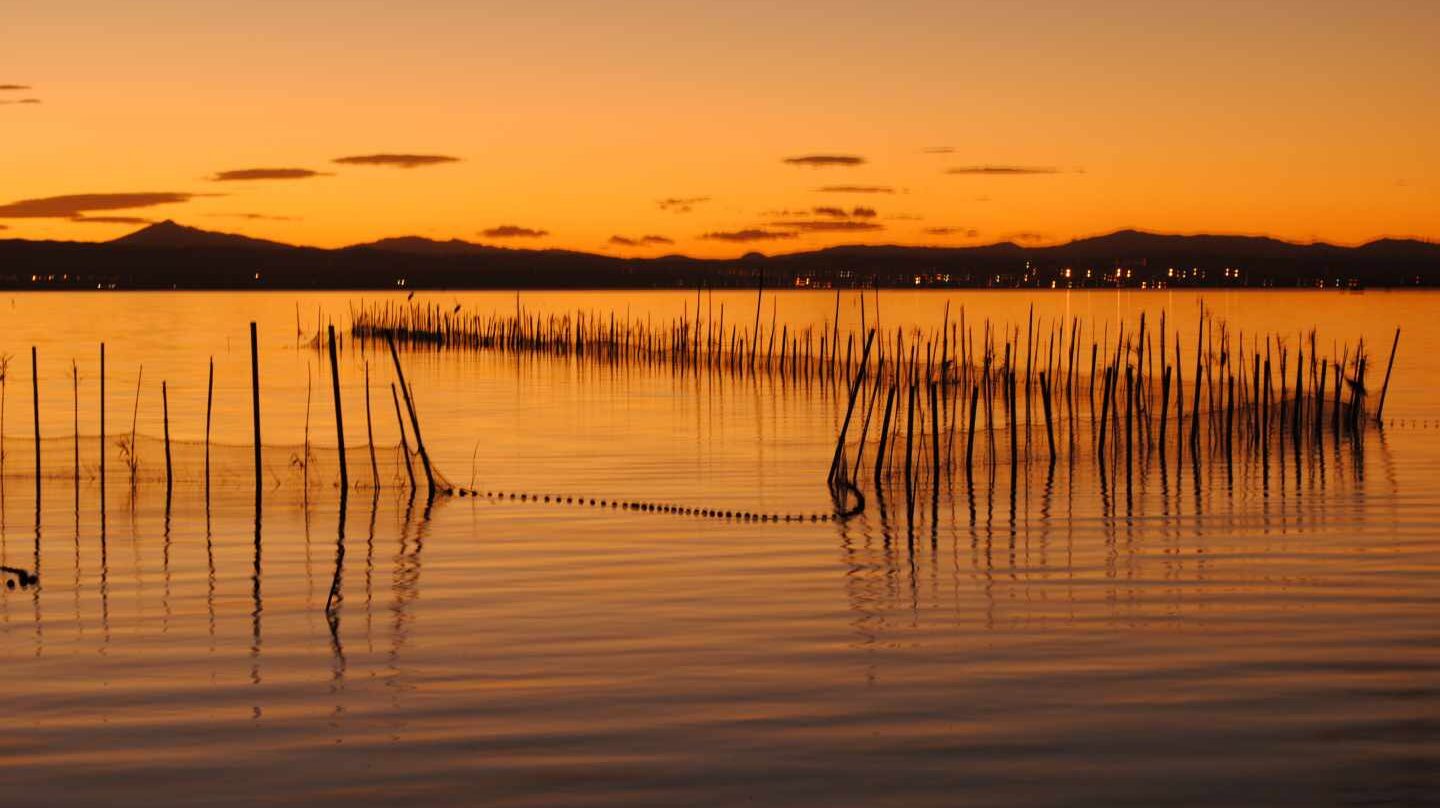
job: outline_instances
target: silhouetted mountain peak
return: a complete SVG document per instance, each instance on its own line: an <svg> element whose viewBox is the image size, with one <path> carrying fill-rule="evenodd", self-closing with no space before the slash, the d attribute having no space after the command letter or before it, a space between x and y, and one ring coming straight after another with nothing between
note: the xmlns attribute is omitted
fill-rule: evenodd
<svg viewBox="0 0 1440 808"><path fill-rule="evenodd" d="M205 248L258 249L292 249L288 244L233 234L208 231L183 225L167 219L109 242L111 244L131 247L184 249Z"/></svg>
<svg viewBox="0 0 1440 808"><path fill-rule="evenodd" d="M347 249L361 249L421 255L470 255L500 251L502 248L488 246L457 239L442 241L419 236L402 236L379 239L375 241L353 245Z"/></svg>

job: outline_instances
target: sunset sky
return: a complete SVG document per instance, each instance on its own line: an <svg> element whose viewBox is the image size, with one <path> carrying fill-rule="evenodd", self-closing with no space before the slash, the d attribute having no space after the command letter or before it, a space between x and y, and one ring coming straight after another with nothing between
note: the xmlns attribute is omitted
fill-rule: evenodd
<svg viewBox="0 0 1440 808"><path fill-rule="evenodd" d="M841 243L972 244L1009 240L1042 244L1128 227L1170 232L1264 233L1290 239L1357 243L1385 236L1440 237L1440 4L1410 0L985 2L955 0L650 2L427 0L249 0L24 0L6 7L0 85L0 237L109 240L158 219L296 243L333 246L409 234L529 247L559 247L624 255L778 253Z"/></svg>

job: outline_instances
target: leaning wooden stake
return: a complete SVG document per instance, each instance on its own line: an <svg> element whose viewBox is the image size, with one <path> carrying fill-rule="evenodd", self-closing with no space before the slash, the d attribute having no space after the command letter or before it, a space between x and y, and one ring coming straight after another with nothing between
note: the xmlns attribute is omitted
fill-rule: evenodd
<svg viewBox="0 0 1440 808"><path fill-rule="evenodd" d="M1385 402L1399 340L1400 336L1400 328L1397 328L1392 345L1392 349L1388 363L1377 407L1376 416L1376 424L1382 423L1383 410Z"/></svg>
<svg viewBox="0 0 1440 808"><path fill-rule="evenodd" d="M846 413L827 477L827 483L833 486L837 475L842 472L843 468L842 458L848 434L848 429L852 419L857 398L867 372L868 360L874 336L873 330L867 337L861 365L851 385Z"/></svg>
<svg viewBox="0 0 1440 808"><path fill-rule="evenodd" d="M349 490L343 418L338 369L338 360L334 327L332 323L328 328L328 344L330 359L333 397L337 435L337 446L340 475L340 488L343 492Z"/></svg>
<svg viewBox="0 0 1440 808"><path fill-rule="evenodd" d="M422 467L427 479L427 496L433 499L438 489L420 430L418 419L413 403L411 392L405 379L393 338L387 338L400 387L405 402L416 444L417 450L421 458Z"/></svg>
<svg viewBox="0 0 1440 808"><path fill-rule="evenodd" d="M882 424L877 447L875 465L875 479L878 490L883 484L883 475L885 467L885 463L890 435L891 419L895 401L896 391L896 385L892 383L888 392Z"/></svg>
<svg viewBox="0 0 1440 808"><path fill-rule="evenodd" d="M1043 408L1046 424L1049 453L1049 460L1052 465L1056 462L1056 451L1052 419L1050 386L1048 376L1043 370L1038 378L1040 382Z"/></svg>
<svg viewBox="0 0 1440 808"><path fill-rule="evenodd" d="M414 474L404 420L401 412L398 394L394 383L392 381L391 389L397 423L400 435L401 446L410 489L412 497L417 486Z"/></svg>
<svg viewBox="0 0 1440 808"><path fill-rule="evenodd" d="M373 434L370 385L368 364L366 360L364 367L365 398L366 412L367 444L372 472L372 481L374 489L378 491L380 487L378 472L378 465L376 457Z"/></svg>

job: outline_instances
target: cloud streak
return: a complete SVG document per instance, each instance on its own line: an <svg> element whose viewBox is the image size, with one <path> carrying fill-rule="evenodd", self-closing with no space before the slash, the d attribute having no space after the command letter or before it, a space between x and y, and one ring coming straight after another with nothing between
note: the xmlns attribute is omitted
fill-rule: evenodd
<svg viewBox="0 0 1440 808"><path fill-rule="evenodd" d="M301 168L253 168L218 172L210 180L217 182L302 179L331 175L327 173Z"/></svg>
<svg viewBox="0 0 1440 808"><path fill-rule="evenodd" d="M343 165L383 166L407 169L451 163L460 162L461 158L455 156L396 153L378 153L374 154L348 156L332 159L333 163Z"/></svg>
<svg viewBox="0 0 1440 808"><path fill-rule="evenodd" d="M848 211L844 208L833 206L818 206L811 209L811 214L818 216L823 216L836 219L861 218L873 218L877 216L876 209L868 207L857 206ZM791 212L782 211L778 215L784 217L799 215Z"/></svg>
<svg viewBox="0 0 1440 808"><path fill-rule="evenodd" d="M125 210L188 202L198 194L174 192L137 192L133 193L99 193L68 195L21 200L0 206L0 218L58 218L71 219L84 216L89 211Z"/></svg>
<svg viewBox="0 0 1440 808"><path fill-rule="evenodd" d="M42 103L41 99L35 98L23 98L25 99L13 100L0 100L0 105L37 105Z"/></svg>
<svg viewBox="0 0 1440 808"><path fill-rule="evenodd" d="M924 228L923 232L928 235L945 236L962 236L966 238L975 238L979 236L979 231L972 228L941 226L937 227Z"/></svg>
<svg viewBox="0 0 1440 808"><path fill-rule="evenodd" d="M213 218L234 218L255 221L299 221L298 217L245 212L239 213L211 213L206 215Z"/></svg>
<svg viewBox="0 0 1440 808"><path fill-rule="evenodd" d="M770 230L755 228L732 231L722 231L703 234L701 238L707 240L741 243L775 240L792 239L796 237L797 233Z"/></svg>
<svg viewBox="0 0 1440 808"><path fill-rule="evenodd" d="M146 224L152 224L153 220L140 217L120 216L75 216L70 219L70 222L90 224L123 224L127 225Z"/></svg>
<svg viewBox="0 0 1440 808"><path fill-rule="evenodd" d="M637 238L627 237L619 235L612 235L607 243L618 246L637 247L668 245L674 244L674 240L660 235L645 235Z"/></svg>
<svg viewBox="0 0 1440 808"><path fill-rule="evenodd" d="M1062 173L1059 168L1051 166L984 165L954 167L947 169L945 173L951 175L982 176L1017 176L1050 175Z"/></svg>
<svg viewBox="0 0 1440 808"><path fill-rule="evenodd" d="M656 201L658 206L662 210L674 213L687 213L692 211L695 206L705 203L712 199L708 196L696 196L692 197L670 197Z"/></svg>
<svg viewBox="0 0 1440 808"><path fill-rule="evenodd" d="M893 187L880 185L829 185L814 189L819 193L879 194L892 194L896 191Z"/></svg>
<svg viewBox="0 0 1440 808"><path fill-rule="evenodd" d="M548 236L550 231L519 226L511 224L504 224L481 231L481 235L490 238L538 238Z"/></svg>
<svg viewBox="0 0 1440 808"><path fill-rule="evenodd" d="M779 221L771 223L773 227L780 227L807 232L855 232L883 230L884 226L876 223L844 219L846 220L819 220Z"/></svg>
<svg viewBox="0 0 1440 808"><path fill-rule="evenodd" d="M858 166L866 163L865 158L855 155L827 154L811 154L784 158L783 162L787 164L814 167L849 167Z"/></svg>

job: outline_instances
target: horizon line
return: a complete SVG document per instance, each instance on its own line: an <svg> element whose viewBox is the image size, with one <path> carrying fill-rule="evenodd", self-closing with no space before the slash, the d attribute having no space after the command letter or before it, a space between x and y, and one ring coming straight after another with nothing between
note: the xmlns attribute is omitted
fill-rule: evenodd
<svg viewBox="0 0 1440 808"><path fill-rule="evenodd" d="M291 249L310 249L329 252L368 247L387 241L413 239L434 244L458 244L514 252L565 252L621 260L654 260L668 258L680 258L699 261L732 261L755 255L768 258L808 254L838 249L865 248L890 248L942 250L970 250L1009 246L1022 250L1050 249L1127 233L1165 238L1236 238L1266 240L1297 247L1331 247L1343 249L1357 249L1385 241L1396 241L1440 246L1440 239L1403 235L1381 235L1362 241L1293 240L1265 233L1196 231L1184 232L1150 230L1129 226L1072 237L1062 241L1048 241L1031 245L1017 242L1014 238L968 244L948 244L885 242L852 242L773 252L755 249L742 251L730 257L706 257L677 252L666 252L653 255L623 254L561 246L511 246L482 241L472 241L458 237L436 238L409 233L329 247L285 241L222 230L215 230L183 224L175 219L168 218L150 223L112 239L101 240L8 238L0 232L0 243L9 242L72 244L101 246L116 245L124 239L167 224L202 233L266 242Z"/></svg>

